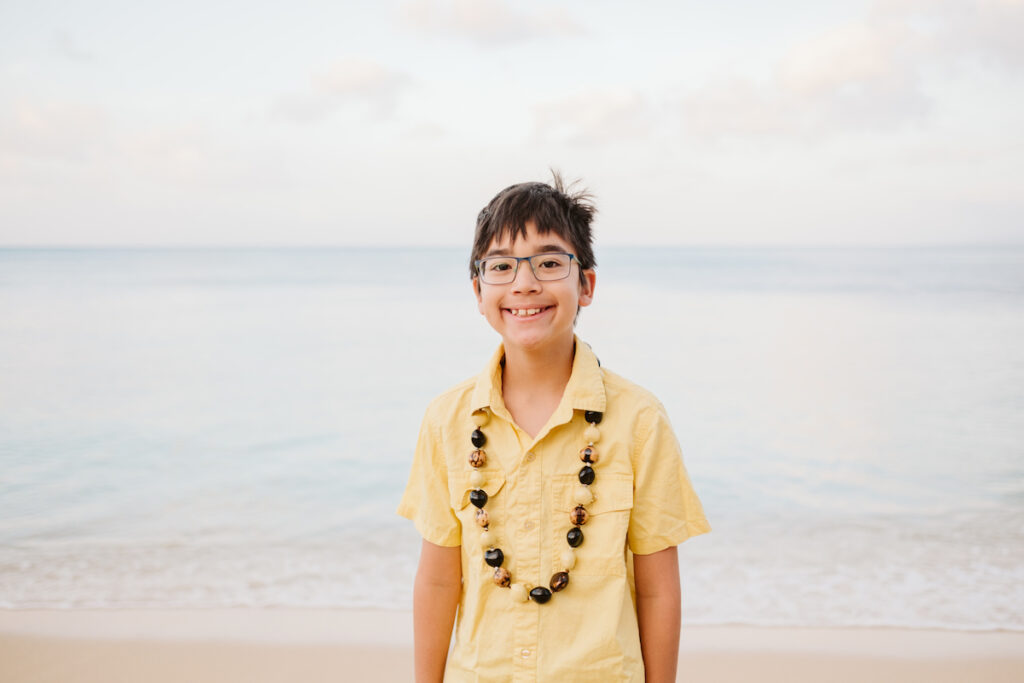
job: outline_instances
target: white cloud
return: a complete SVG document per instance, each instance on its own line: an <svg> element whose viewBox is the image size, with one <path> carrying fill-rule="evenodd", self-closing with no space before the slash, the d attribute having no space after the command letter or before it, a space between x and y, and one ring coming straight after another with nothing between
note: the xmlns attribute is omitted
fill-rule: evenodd
<svg viewBox="0 0 1024 683"><path fill-rule="evenodd" d="M833 28L795 46L784 56L778 66L778 80L781 87L792 92L810 95L840 89L850 83L865 83L889 80L894 72L905 71L909 65L906 53L915 36L904 26L875 26L862 21Z"/></svg>
<svg viewBox="0 0 1024 683"><path fill-rule="evenodd" d="M892 130L919 123L929 114L933 104L922 89L922 71L927 64L933 35L903 14L892 11L885 13L875 12L870 19L850 22L830 28L792 46L775 65L774 76L768 83L759 84L733 76L726 76L712 81L683 99L683 117L690 131L706 136L782 134L806 138L825 137L843 132Z"/></svg>
<svg viewBox="0 0 1024 683"><path fill-rule="evenodd" d="M6 156L81 162L100 153L110 144L111 121L106 111L95 105L71 101L37 101L22 98L13 102L4 114L0 114L0 156Z"/></svg>
<svg viewBox="0 0 1024 683"><path fill-rule="evenodd" d="M413 0L402 5L401 16L405 24L426 33L456 36L486 45L524 41L558 35L575 35L583 32L583 28L561 9L552 9L541 12L527 13L499 0Z"/></svg>
<svg viewBox="0 0 1024 683"><path fill-rule="evenodd" d="M434 122L422 122L407 129L403 134L406 139L413 140L429 140L431 141L443 139L448 135L448 130L439 124Z"/></svg>
<svg viewBox="0 0 1024 683"><path fill-rule="evenodd" d="M687 96L683 102L683 116L688 130L698 136L709 137L732 134L745 135L766 135L792 132L799 125L794 116L800 113L792 111L771 89L760 87L748 80L735 77L725 77L706 85Z"/></svg>
<svg viewBox="0 0 1024 683"><path fill-rule="evenodd" d="M1012 70L1018 70L1024 66L1024 40L1020 39L1024 31L1024 0L882 0L874 6L871 18L878 22L902 23L914 27L920 34L922 53L940 61L947 61L968 58L990 61Z"/></svg>
<svg viewBox="0 0 1024 683"><path fill-rule="evenodd" d="M624 139L632 139L645 136L650 128L652 115L645 98L635 91L622 89L607 89L580 92L561 99L540 104L535 107L535 138L541 142L560 142L579 145L608 143Z"/></svg>
<svg viewBox="0 0 1024 683"><path fill-rule="evenodd" d="M76 39L71 36L68 32L62 30L56 32L54 36L54 46L58 53L72 61L81 62L90 62L94 60L95 56L91 51L81 46Z"/></svg>
<svg viewBox="0 0 1024 683"><path fill-rule="evenodd" d="M328 116L340 108L353 105L364 107L371 118L388 118L394 114L400 93L411 84L411 79L406 75L375 62L358 58L344 58L311 75L311 88L304 92L284 94L276 98L272 105L272 113L283 118L302 123L317 121Z"/></svg>
<svg viewBox="0 0 1024 683"><path fill-rule="evenodd" d="M320 73L314 75L313 81L317 89L328 94L340 97L361 97L369 99L382 99L393 98L401 88L405 86L409 80L407 76L391 70L376 62L355 58L347 58L334 63Z"/></svg>
<svg viewBox="0 0 1024 683"><path fill-rule="evenodd" d="M202 123L195 121L170 125L145 122L116 121L110 113L97 106L71 101L52 101L23 98L13 103L0 118L0 178L10 184L43 189L50 193L62 193L59 178L73 177L77 183L86 179L90 188L105 186L112 195L117 195L117 184L125 182L164 188L168 191L195 190L207 191L211 188L263 183L266 175L260 165L253 163L253 153L232 146Z"/></svg>

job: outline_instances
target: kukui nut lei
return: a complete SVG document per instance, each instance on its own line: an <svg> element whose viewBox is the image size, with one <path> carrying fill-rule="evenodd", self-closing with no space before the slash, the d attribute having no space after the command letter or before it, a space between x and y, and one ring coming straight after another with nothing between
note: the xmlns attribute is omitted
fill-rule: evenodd
<svg viewBox="0 0 1024 683"><path fill-rule="evenodd" d="M473 413L472 418L476 427L471 434L470 440L474 448L467 459L471 467L470 484L475 488L470 491L470 501L476 508L476 521L481 530L480 539L485 563L493 569L493 580L498 586L510 588L514 597L522 603L530 599L539 604L547 603L553 594L565 589L569 583L569 572L575 565L575 549L585 541L582 527L589 520L589 514L585 507L595 499L590 489L595 480L594 466L598 461L598 454L593 445L600 440L600 432L597 426L602 420L603 414L597 411L585 411L584 416L588 425L583 432L587 445L579 451L579 456L583 464L578 474L579 484L574 494L575 507L571 511L569 516L572 526L566 534L567 546L559 556L562 570L552 575L549 583L550 589L542 586L534 587L527 592L527 585L512 582L511 572L503 566L504 556L490 527L490 517L485 507L489 497L483 489L486 479L480 468L486 464L487 457L483 448L487 440L481 428L487 424L490 415L484 410Z"/></svg>

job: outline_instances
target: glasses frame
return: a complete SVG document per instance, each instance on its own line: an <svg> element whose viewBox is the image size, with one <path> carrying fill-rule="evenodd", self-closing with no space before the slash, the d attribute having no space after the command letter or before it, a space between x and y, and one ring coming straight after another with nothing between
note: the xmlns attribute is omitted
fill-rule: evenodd
<svg viewBox="0 0 1024 683"><path fill-rule="evenodd" d="M521 257L501 255L482 258L474 261L474 266L480 279L484 284L495 285L501 285L512 284L517 278L520 265L524 260L529 263L532 275L539 282L553 282L568 278L572 272L572 265L574 261L578 263L578 259L574 254L567 252L543 252L527 257ZM569 256L569 266L565 275L557 278L539 277L533 260L554 255ZM506 282L495 283L486 281L483 264L490 259L510 259L516 261L511 278Z"/></svg>

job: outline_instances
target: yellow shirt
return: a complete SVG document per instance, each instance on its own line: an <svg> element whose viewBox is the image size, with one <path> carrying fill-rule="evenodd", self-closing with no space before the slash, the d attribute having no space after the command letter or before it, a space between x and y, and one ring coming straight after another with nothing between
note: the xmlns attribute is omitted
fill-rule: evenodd
<svg viewBox="0 0 1024 683"><path fill-rule="evenodd" d="M692 488L663 406L648 392L600 366L591 349L577 338L573 369L561 401L548 422L533 439L517 426L503 403L501 385L503 351L500 347L482 374L443 393L429 404L421 429L409 481L397 513L412 520L424 539L439 546L461 546L463 584L459 605L455 645L446 667L445 682L579 682L644 681L644 674L636 616L631 553L650 554L710 530L699 501ZM470 493L472 413L487 409L484 478L491 532L515 583L547 587L553 573L562 571L560 556L565 547L581 462L578 451L586 445L584 410L602 411L592 502L585 506L589 513L568 586L544 604L516 601L511 590L492 581L493 569L485 564Z"/></svg>

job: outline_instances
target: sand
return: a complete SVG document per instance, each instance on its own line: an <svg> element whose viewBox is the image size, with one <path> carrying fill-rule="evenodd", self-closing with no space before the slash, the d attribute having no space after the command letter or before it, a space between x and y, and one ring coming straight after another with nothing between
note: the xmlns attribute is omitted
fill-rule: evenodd
<svg viewBox="0 0 1024 683"><path fill-rule="evenodd" d="M218 610L0 610L0 682L11 683L229 682L412 681L411 614L399 612L320 609L239 609ZM810 629L731 626L683 627L679 681L748 682L881 682L1024 681L1024 633L891 629Z"/></svg>

